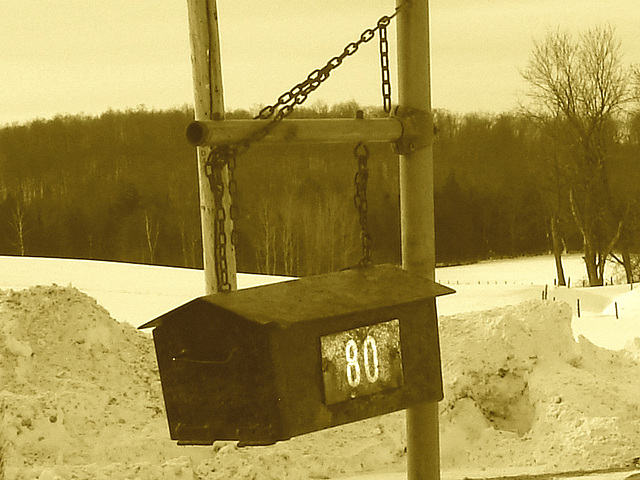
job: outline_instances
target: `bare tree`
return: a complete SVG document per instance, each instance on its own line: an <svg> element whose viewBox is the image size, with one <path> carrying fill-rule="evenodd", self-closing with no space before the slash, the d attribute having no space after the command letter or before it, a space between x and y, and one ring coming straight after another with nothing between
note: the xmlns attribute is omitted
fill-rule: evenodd
<svg viewBox="0 0 640 480"><path fill-rule="evenodd" d="M182 218L179 225L180 230L182 253L182 257L183 265L187 267L195 267L196 265L197 242L196 235L191 235L187 227L185 219Z"/></svg>
<svg viewBox="0 0 640 480"><path fill-rule="evenodd" d="M295 233L295 217L294 200L293 196L289 196L283 203L279 217L281 246L282 246L283 273L290 276L299 274L299 241Z"/></svg>
<svg viewBox="0 0 640 480"><path fill-rule="evenodd" d="M541 136L538 140L539 150L542 166L539 179L541 182L543 207L546 213L549 226L548 230L552 245L556 269L557 286L567 286L562 260L562 255L566 249L564 237L565 225L571 221L571 214L568 205L567 164L560 159L567 156L563 150L563 139L566 139L566 127L560 123L551 121L548 117L538 124Z"/></svg>
<svg viewBox="0 0 640 480"><path fill-rule="evenodd" d="M256 258L260 272L266 274L276 274L277 252L277 215L269 201L263 197L258 208L258 221L260 228L260 235L255 238L255 246Z"/></svg>
<svg viewBox="0 0 640 480"><path fill-rule="evenodd" d="M583 239L584 259L590 286L603 285L605 263L620 237L624 218L616 213L609 184L607 170L608 150L616 137L619 116L632 99L631 71L622 64L619 44L611 27L596 27L575 38L564 32L549 33L543 43L536 43L529 64L522 74L530 86L529 92L532 103L528 111L539 119L568 125L566 140L572 152L563 159L567 164L567 182L571 213Z"/></svg>
<svg viewBox="0 0 640 480"><path fill-rule="evenodd" d="M148 211L146 209L144 212L145 222L145 226L146 240L149 256L149 263L153 264L155 260L155 254L156 252L160 229L159 220L153 222Z"/></svg>
<svg viewBox="0 0 640 480"><path fill-rule="evenodd" d="M23 205L17 201L12 211L11 225L16 234L16 239L13 245L18 248L20 256L25 256L26 252L25 238L28 232L26 224L25 213Z"/></svg>

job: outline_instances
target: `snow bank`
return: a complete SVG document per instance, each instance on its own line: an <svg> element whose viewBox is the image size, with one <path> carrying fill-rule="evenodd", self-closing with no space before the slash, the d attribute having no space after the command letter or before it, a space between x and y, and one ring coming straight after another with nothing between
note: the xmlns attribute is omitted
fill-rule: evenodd
<svg viewBox="0 0 640 480"><path fill-rule="evenodd" d="M138 467L139 459L146 459L149 472L172 456L180 457L179 449L162 439L166 433L160 386L155 365L155 356L151 341L128 324L116 322L92 299L74 289L52 286L34 288L18 292L5 292L0 301L0 368L2 422L7 478L54 478L43 473L55 465L65 466L60 472L65 479L72 472L83 478L112 478L108 464L131 465L126 469L132 472Z"/></svg>
<svg viewBox="0 0 640 480"><path fill-rule="evenodd" d="M152 340L125 323L116 322L96 301L73 288L37 287L17 292L0 290L0 406L3 461L7 479L200 479L286 479L335 478L367 472L403 471L406 465L404 417L401 412L311 434L272 446L239 449L232 443L217 443L211 447L179 447L169 440ZM640 370L632 354L602 350L585 341L574 342L571 330L571 311L565 303L530 301L517 306L440 318L446 398L441 404L443 469L468 475L485 470L569 470L622 465L640 454L640 401L636 392Z"/></svg>
<svg viewBox="0 0 640 480"><path fill-rule="evenodd" d="M177 478L211 480L235 478L288 479L337 476L398 465L404 447L395 435L403 420L396 417L392 431L379 419L294 439L276 446L239 449L232 443L223 443L210 447L178 447L169 438L152 340L127 323L117 322L90 297L71 287L40 286L20 291L0 291L0 407L3 460L7 479L173 479Z"/></svg>
<svg viewBox="0 0 640 480"><path fill-rule="evenodd" d="M572 311L567 304L556 302L530 301L514 306L441 318L441 333L445 382L445 399L441 404L443 464L445 468L476 467L487 470L509 468L550 471L603 468L626 465L640 454L640 401L637 384L640 368L631 351L615 352L597 347L584 338L574 341L571 326Z"/></svg>

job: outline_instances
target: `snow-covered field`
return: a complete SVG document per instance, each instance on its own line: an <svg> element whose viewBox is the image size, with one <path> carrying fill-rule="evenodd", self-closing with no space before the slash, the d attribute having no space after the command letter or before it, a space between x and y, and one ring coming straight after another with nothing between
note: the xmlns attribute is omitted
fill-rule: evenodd
<svg viewBox="0 0 640 480"><path fill-rule="evenodd" d="M102 262L6 257L0 259L0 450L8 479L200 479L290 479L359 477L380 480L405 478L404 415L400 412L295 438L269 447L239 448L224 442L210 447L178 447L169 440L151 338L134 327L203 293L202 271ZM640 285L635 291L624 285L595 288L553 288L554 268L552 256L541 256L437 269L437 280L456 289L458 293L438 299L445 397L440 405L443 478L452 479L632 466L640 455L640 339L640 294ZM585 269L578 254L565 256L565 269L574 286L581 284ZM241 288L275 280L267 276L239 275ZM546 285L548 300L541 300Z"/></svg>
<svg viewBox="0 0 640 480"><path fill-rule="evenodd" d="M633 291L627 284L590 288L582 288L586 278L584 262L580 254L570 254L563 257L565 275L571 287L554 288L555 268L553 257L549 255L481 262L473 265L438 268L436 272L437 280L455 289L458 294L442 297L437 301L440 315L451 315L462 312L482 310L509 305L532 299L540 299L547 285L547 299L565 302L572 307L572 326L575 336L583 335L596 345L611 349L619 350L636 337L640 337L640 285ZM580 318L576 313L580 304ZM617 320L615 310L616 303L618 310Z"/></svg>
<svg viewBox="0 0 640 480"><path fill-rule="evenodd" d="M202 270L99 261L0 256L0 289L23 289L35 285L47 285L72 286L96 299L117 320L137 326L179 305L204 294L204 275ZM239 274L238 279L239 289L262 284L272 283L287 278L250 274Z"/></svg>
<svg viewBox="0 0 640 480"><path fill-rule="evenodd" d="M610 286L598 288L554 288L555 268L552 256L536 256L483 262L471 265L437 268L436 273L438 281L455 289L457 294L443 297L438 300L439 315L451 315L462 312L477 311L508 305L513 305L526 300L541 298L543 289L548 286L548 298L566 302L573 308L573 328L576 335L583 335L597 345L618 350L630 340L640 336L640 286L632 292L627 285ZM23 289L35 285L47 285L72 286L94 298L117 320L138 326L163 313L204 293L204 278L202 270L163 267L112 262L43 258L14 257L0 256L0 289ZM585 277L584 263L579 253L564 256L565 275L574 286L581 285ZM249 274L238 274L239 289L288 279L283 277ZM577 318L577 304L580 300L581 317ZM615 319L615 305L617 301L619 318Z"/></svg>

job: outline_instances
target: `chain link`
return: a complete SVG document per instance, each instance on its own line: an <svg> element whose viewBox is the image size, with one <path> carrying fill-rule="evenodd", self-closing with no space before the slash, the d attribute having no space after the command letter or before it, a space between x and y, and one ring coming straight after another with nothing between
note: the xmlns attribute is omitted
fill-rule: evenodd
<svg viewBox="0 0 640 480"><path fill-rule="evenodd" d="M379 43L380 60L383 106L385 113L390 113L391 109L391 88L389 64L389 49L387 37L387 27L391 21L390 17L384 16L378 21Z"/></svg>
<svg viewBox="0 0 640 480"><path fill-rule="evenodd" d="M293 109L296 105L300 105L307 99L309 94L316 90L322 83L328 79L332 71L341 65L344 59L355 54L363 43L367 43L374 38L377 27L374 29L366 29L357 41L349 43L343 50L341 54L330 59L324 67L312 71L303 82L297 84L291 89L280 96L275 104L264 107L255 118L264 120L272 117L276 120L286 117Z"/></svg>
<svg viewBox="0 0 640 480"><path fill-rule="evenodd" d="M297 84L288 91L283 93L274 104L263 107L254 118L261 120L273 120L241 142L238 154L244 153L249 146L265 137L281 121L291 114L295 107L304 103L310 94L329 78L332 71L341 65L346 58L355 54L361 45L367 43L373 39L377 31L380 37L380 54L383 100L383 107L388 114L391 110L391 86L390 81L387 32L387 27L403 5L399 5L392 15L381 17L374 28L368 28L363 31L357 41L349 43L343 50L341 54L333 57L322 68L313 70L304 81Z"/></svg>
<svg viewBox="0 0 640 480"><path fill-rule="evenodd" d="M234 178L236 152L234 148L227 145L219 145L212 148L205 164L205 173L209 181L214 200L215 209L214 230L214 247L215 269L218 291L232 291L232 285L230 279L227 251L228 241L235 245L236 241L236 232L232 228L231 239L227 237L225 225L227 216L223 203L225 191L225 184L223 174L226 166L229 179L228 185L230 202L229 209L231 221L235 215L235 207L232 202L236 187L236 182Z"/></svg>
<svg viewBox="0 0 640 480"><path fill-rule="evenodd" d="M369 171L368 166L368 160L370 155L368 147L363 142L359 142L354 149L353 154L357 161L358 168L356 173L354 182L356 189L356 193L354 196L354 203L357 210L361 229L360 237L361 237L363 255L361 259L358 263L358 266L364 266L372 263L371 255L372 251L372 238L369 232L367 214L368 214L367 187Z"/></svg>

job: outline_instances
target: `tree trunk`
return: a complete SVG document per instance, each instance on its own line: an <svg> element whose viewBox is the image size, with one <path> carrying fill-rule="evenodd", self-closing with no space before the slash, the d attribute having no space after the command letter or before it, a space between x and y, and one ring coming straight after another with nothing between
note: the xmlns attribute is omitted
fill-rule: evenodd
<svg viewBox="0 0 640 480"><path fill-rule="evenodd" d="M599 270L597 262L597 257L596 253L591 246L589 242L585 239L584 252L584 259L588 277L589 286L592 287L599 286L603 286L603 281L602 276L599 275Z"/></svg>
<svg viewBox="0 0 640 480"><path fill-rule="evenodd" d="M20 256L25 256L26 251L25 242L26 231L25 226L25 212L20 204L16 204L16 205L12 214L12 224L16 232L17 236L17 242L14 244L18 247Z"/></svg>
<svg viewBox="0 0 640 480"><path fill-rule="evenodd" d="M155 254L157 246L159 235L159 221L156 221L154 226L151 221L149 213L145 210L145 228L147 245L149 253L149 263L154 265L155 259Z"/></svg>
<svg viewBox="0 0 640 480"><path fill-rule="evenodd" d="M633 269L631 261L631 257L628 249L624 249L622 252L622 261L626 276L627 284L634 284L634 278Z"/></svg>
<svg viewBox="0 0 640 480"><path fill-rule="evenodd" d="M566 286L566 281L562 261L562 257L563 245L557 228L558 218L554 215L551 219L551 232L553 247L553 252L554 256L557 275L557 286Z"/></svg>
<svg viewBox="0 0 640 480"><path fill-rule="evenodd" d="M620 220L616 233L605 248L596 252L593 248L590 249L593 257L593 262L596 272L596 282L592 284L592 277L589 275L590 286L604 286L604 273L607 259L612 253L620 237L623 225L622 221ZM591 242L587 245L591 246ZM587 267L588 271L589 274L589 267Z"/></svg>

